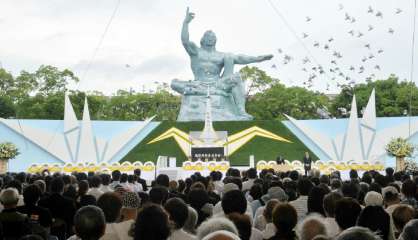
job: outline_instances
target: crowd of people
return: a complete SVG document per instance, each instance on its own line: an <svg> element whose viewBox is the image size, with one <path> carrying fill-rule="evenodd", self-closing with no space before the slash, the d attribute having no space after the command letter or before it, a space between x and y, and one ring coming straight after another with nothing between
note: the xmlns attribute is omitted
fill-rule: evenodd
<svg viewBox="0 0 418 240"><path fill-rule="evenodd" d="M44 172L39 174L13 173L2 175L0 179L1 191L0 235L2 239L47 240L51 239L92 240L100 239L123 240L193 240L197 239L213 240L234 239L251 240L320 240L325 239L348 240L418 240L418 223L416 211L418 207L418 178L412 173L396 172L391 168L387 168L385 174L374 171L364 172L360 177L355 169L350 171L350 179L342 179L338 170L329 175L322 175L317 171L313 170L306 176L295 171L285 172L274 172L274 170L263 170L259 172L253 168L243 171L231 167L225 174L218 171L211 172L209 176L203 176L197 172L188 178L180 180L170 180L167 175L161 174L149 185L142 177L139 168L131 174L114 171L110 174L97 173L49 174Z"/></svg>

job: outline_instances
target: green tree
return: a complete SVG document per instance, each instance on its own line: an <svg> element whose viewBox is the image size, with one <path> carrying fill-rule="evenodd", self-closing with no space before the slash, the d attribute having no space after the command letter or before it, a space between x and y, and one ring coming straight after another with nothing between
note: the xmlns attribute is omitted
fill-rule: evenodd
<svg viewBox="0 0 418 240"><path fill-rule="evenodd" d="M3 96L0 95L0 118L8 118L15 117L16 113L15 107L13 103L10 99L9 97Z"/></svg>
<svg viewBox="0 0 418 240"><path fill-rule="evenodd" d="M334 100L331 108L334 115L337 116L341 116L341 113L337 109L342 107L350 109L353 95L356 94L357 107L360 114L361 110L366 107L369 97L374 87L376 91L376 113L378 117L402 116L409 113L410 99L412 104L412 115L418 115L418 89L416 85L405 81L400 81L396 76L392 75L385 80L368 81L365 83L357 84L353 87L348 86L344 86L341 92Z"/></svg>
<svg viewBox="0 0 418 240"><path fill-rule="evenodd" d="M328 98L322 94L310 91L304 88L298 87L292 87L286 88L286 86L280 83L276 83L263 92L258 93L249 99L247 106L248 112L254 116L258 120L284 120L285 118L284 113L298 119L306 119L319 118L317 111L318 108L327 108L329 104Z"/></svg>
<svg viewBox="0 0 418 240"><path fill-rule="evenodd" d="M274 84L279 82L278 79L275 79L271 77L264 71L256 67L244 66L240 71L240 73L242 80L246 82L247 90L247 98L251 95L256 93L258 92L262 92L270 87Z"/></svg>
<svg viewBox="0 0 418 240"><path fill-rule="evenodd" d="M180 101L180 97L171 94L164 90L158 91L152 94L148 93L138 93L130 91L119 90L116 95L111 97L104 108L102 118L109 120L141 120L156 115L156 120L175 120L179 111Z"/></svg>

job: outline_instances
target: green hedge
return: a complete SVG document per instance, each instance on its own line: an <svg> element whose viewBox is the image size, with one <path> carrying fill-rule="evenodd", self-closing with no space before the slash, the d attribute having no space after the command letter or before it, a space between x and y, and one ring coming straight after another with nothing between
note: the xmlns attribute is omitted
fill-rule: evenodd
<svg viewBox="0 0 418 240"><path fill-rule="evenodd" d="M282 142L262 137L256 137L235 152L229 159L232 165L248 165L250 155L254 155L256 160L274 160L279 153L287 159L292 160L302 158L305 151L309 151L313 158L317 158L313 153L308 150L306 146L280 121L231 121L227 122L214 122L214 127L216 131L228 131L228 135L231 135L251 127L257 126L287 139L293 143ZM182 162L187 160L187 158L173 138L166 139L152 144L146 144L172 127L175 127L187 133L190 131L201 131L204 126L204 122L186 122L164 121L155 129L140 143L129 152L121 161L153 161L155 162L159 155L176 157L179 167Z"/></svg>

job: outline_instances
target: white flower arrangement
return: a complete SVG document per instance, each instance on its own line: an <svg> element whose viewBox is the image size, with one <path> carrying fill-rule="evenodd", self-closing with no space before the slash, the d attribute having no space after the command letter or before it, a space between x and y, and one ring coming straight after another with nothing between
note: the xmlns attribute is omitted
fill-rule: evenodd
<svg viewBox="0 0 418 240"><path fill-rule="evenodd" d="M413 154L414 150L414 146L405 139L398 137L400 138L394 138L387 144L385 148L387 153L392 156L397 157L403 158L404 157L409 157Z"/></svg>
<svg viewBox="0 0 418 240"><path fill-rule="evenodd" d="M6 143L0 143L0 159L8 160L13 159L18 155L20 154L18 149L15 144L8 142L4 142Z"/></svg>
<svg viewBox="0 0 418 240"><path fill-rule="evenodd" d="M414 173L418 172L418 164L412 159L407 159L405 162L405 171Z"/></svg>

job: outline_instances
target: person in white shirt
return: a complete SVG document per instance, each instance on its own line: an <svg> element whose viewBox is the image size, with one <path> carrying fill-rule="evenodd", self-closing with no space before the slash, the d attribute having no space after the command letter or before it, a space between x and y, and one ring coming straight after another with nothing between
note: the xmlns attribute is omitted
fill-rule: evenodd
<svg viewBox="0 0 418 240"><path fill-rule="evenodd" d="M104 193L109 192L113 192L113 190L109 185L111 180L110 175L106 174L103 174L99 177L101 177L101 181L102 181L101 185L99 189L101 191Z"/></svg>
<svg viewBox="0 0 418 240"><path fill-rule="evenodd" d="M122 201L120 196L117 193L109 192L105 193L98 199L97 204L103 211L105 216L106 222L106 228L105 233L102 239L123 240L129 240L134 238L129 235L130 230L135 221L131 219L131 220L120 222L118 222L121 218Z"/></svg>
<svg viewBox="0 0 418 240"><path fill-rule="evenodd" d="M249 191L254 184L254 182L257 178L257 170L254 168L249 168L247 172L247 176L248 180L243 182L242 185L242 191L244 192Z"/></svg>
<svg viewBox="0 0 418 240"><path fill-rule="evenodd" d="M171 198L165 203L164 208L168 213L169 214L169 218L174 224L174 229L171 233L169 240L194 240L197 238L183 230L184 225L187 219L189 212L188 207L184 201L182 199L178 198Z"/></svg>
<svg viewBox="0 0 418 240"><path fill-rule="evenodd" d="M222 203L220 200L213 208L213 216L218 217L223 217L225 214L222 207ZM232 183L227 183L226 185L225 183L223 194L224 195L228 192L232 190L239 190L239 188L236 184ZM247 200L247 207L245 211L245 214L249 216L252 223L253 219L253 212L250 204Z"/></svg>
<svg viewBox="0 0 418 240"><path fill-rule="evenodd" d="M300 221L304 218L305 218L308 212L307 202L308 198L308 195L310 191L313 186L313 184L309 179L303 178L298 181L297 185L299 196L296 200L289 202L289 204L293 206L296 210L297 211L298 221Z"/></svg>
<svg viewBox="0 0 418 240"><path fill-rule="evenodd" d="M116 170L112 172L112 181L110 185L110 186L113 190L118 185L120 185L121 172L118 170Z"/></svg>
<svg viewBox="0 0 418 240"><path fill-rule="evenodd" d="M99 198L104 192L100 190L101 180L102 179L98 176L93 176L90 182L90 188L86 195L89 195L94 196L96 200L96 202Z"/></svg>
<svg viewBox="0 0 418 240"><path fill-rule="evenodd" d="M126 191L128 191L132 192L133 190L132 186L131 185L130 183L129 185L128 178L128 174L124 173L121 176L120 180L120 184L119 185L123 187Z"/></svg>
<svg viewBox="0 0 418 240"><path fill-rule="evenodd" d="M220 180L222 180L222 173L218 171L212 171L210 174L210 176L212 180L214 187L215 190L214 190L217 194L221 195L222 191L223 193L224 183Z"/></svg>
<svg viewBox="0 0 418 240"><path fill-rule="evenodd" d="M328 232L328 236L332 238L339 234L341 231L335 219L335 208L337 201L338 201L344 197L339 193L337 192L332 192L324 196L323 203L324 210L326 217L324 220L326 228L327 228Z"/></svg>

